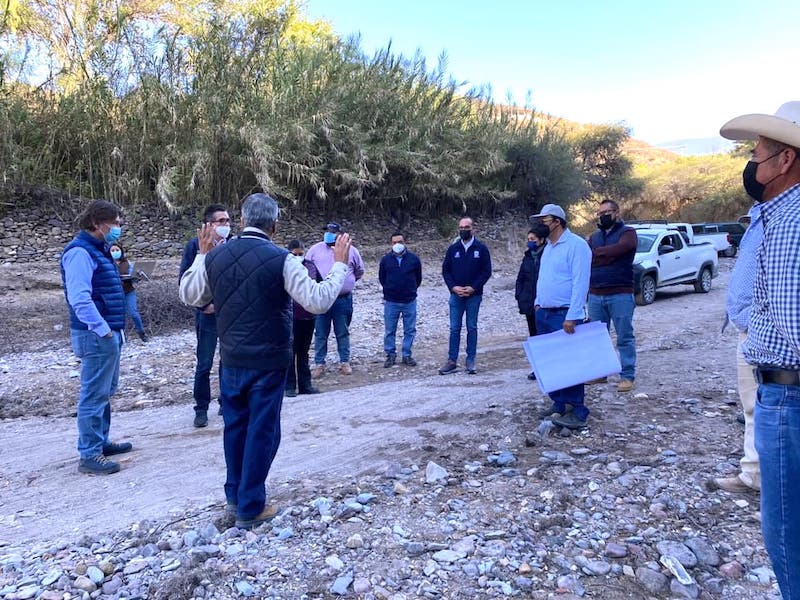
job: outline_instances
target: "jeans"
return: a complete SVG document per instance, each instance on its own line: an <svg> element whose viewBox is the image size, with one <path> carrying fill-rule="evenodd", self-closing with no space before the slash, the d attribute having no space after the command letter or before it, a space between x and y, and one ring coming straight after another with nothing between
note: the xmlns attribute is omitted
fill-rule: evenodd
<svg viewBox="0 0 800 600"><path fill-rule="evenodd" d="M466 343L466 361L474 362L476 356L478 333L477 327L479 310L483 295L474 295L467 297L461 297L451 292L449 303L450 329L448 360L456 362L458 358L463 317L466 312L466 326L467 330Z"/></svg>
<svg viewBox="0 0 800 600"><path fill-rule="evenodd" d="M800 480L800 385L760 384L758 390L755 412L755 446L759 456L761 472L761 509L762 535L784 600L800 600L800 496L797 492L797 485Z"/></svg>
<svg viewBox="0 0 800 600"><path fill-rule="evenodd" d="M236 505L239 518L249 520L261 513L266 504L266 480L281 441L281 427L280 420L286 375L286 370L261 370L233 367L222 365L220 369L220 385L224 425L223 442L226 465L226 480L224 487L227 502Z"/></svg>
<svg viewBox="0 0 800 600"><path fill-rule="evenodd" d="M417 304L415 300L407 303L399 303L386 301L384 305L384 319L385 323L384 346L384 350L387 355L396 355L396 332L399 318L402 314L403 331L402 354L403 357L411 357L412 347L416 333Z"/></svg>
<svg viewBox="0 0 800 600"><path fill-rule="evenodd" d="M599 295L593 294L588 294L588 310L589 318L593 321L601 321L609 327L612 322L617 336L617 349L619 353L621 366L621 377L631 381L635 381L636 347L632 322L635 304L633 294L620 293L622 294Z"/></svg>
<svg viewBox="0 0 800 600"><path fill-rule="evenodd" d="M309 351L315 328L315 319L293 320L293 364L289 366L287 373L287 378L285 388L287 390L298 390L302 393L307 391L312 387L311 380L311 375L309 365Z"/></svg>
<svg viewBox="0 0 800 600"><path fill-rule="evenodd" d="M196 353L197 361L194 377L194 385L193 392L196 412L207 411L211 401L210 374L212 367L217 344L217 327L215 314L206 314L198 309L195 314L195 325L197 341Z"/></svg>
<svg viewBox="0 0 800 600"><path fill-rule="evenodd" d="M325 313L316 317L315 332L315 364L324 366L327 353L327 342L332 323L335 334L340 363L345 363L350 361L350 342L349 327L352 319L353 309L353 300L352 293L338 297L329 310Z"/></svg>
<svg viewBox="0 0 800 600"><path fill-rule="evenodd" d="M584 383L550 392L549 396L553 404L554 411L565 415L566 405L572 405L575 417L584 421L588 416L589 412L584 403L585 394ZM546 334L561 330L568 309L564 308L549 309L541 308L536 311L536 327L539 334Z"/></svg>
<svg viewBox="0 0 800 600"><path fill-rule="evenodd" d="M137 308L137 295L135 290L125 294L126 313L130 316L133 321L135 329L138 333L144 332L144 328L142 320Z"/></svg>
<svg viewBox="0 0 800 600"><path fill-rule="evenodd" d="M75 355L81 359L80 392L77 409L78 442L77 447L80 457L85 459L102 454L104 445L109 443L110 417L111 412L110 397L115 393L118 383L121 348L123 341L121 332L113 331L111 337L100 337L89 330L71 330L71 343Z"/></svg>

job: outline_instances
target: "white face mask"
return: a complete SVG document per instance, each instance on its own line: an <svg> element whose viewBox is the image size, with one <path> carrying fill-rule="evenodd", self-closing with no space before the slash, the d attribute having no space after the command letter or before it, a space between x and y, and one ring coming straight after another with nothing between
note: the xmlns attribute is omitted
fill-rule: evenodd
<svg viewBox="0 0 800 600"><path fill-rule="evenodd" d="M392 250L395 254L399 255L402 254L405 250L405 246L401 243L396 243L392 245Z"/></svg>
<svg viewBox="0 0 800 600"><path fill-rule="evenodd" d="M227 239L231 231L231 227L228 225L218 225L215 229L216 233L223 239Z"/></svg>

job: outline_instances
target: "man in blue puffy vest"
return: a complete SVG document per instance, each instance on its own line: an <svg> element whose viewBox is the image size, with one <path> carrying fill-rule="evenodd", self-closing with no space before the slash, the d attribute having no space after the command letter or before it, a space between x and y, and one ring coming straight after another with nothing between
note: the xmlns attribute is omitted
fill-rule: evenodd
<svg viewBox="0 0 800 600"><path fill-rule="evenodd" d="M109 438L111 405L110 398L115 392L118 382L121 347L124 341L125 315L125 298L119 273L109 251L110 245L117 242L121 235L120 216L118 207L108 201L96 200L80 216L78 222L81 231L64 249L61 260L61 275L69 312L72 349L81 360L81 385L77 408L79 472L93 474L111 474L120 471L119 463L109 460L109 456L132 451L132 443L112 443Z"/></svg>
<svg viewBox="0 0 800 600"><path fill-rule="evenodd" d="M633 263L638 243L636 231L621 220L618 203L607 199L598 206L598 229L589 237L589 244L592 250L592 259L588 306L589 318L593 321L601 321L608 326L613 322L621 365L621 379L616 388L621 392L629 392L634 388L636 357L635 339L632 322L635 305L634 296Z"/></svg>
<svg viewBox="0 0 800 600"><path fill-rule="evenodd" d="M281 440L280 416L287 370L293 359L292 322L293 318L292 299L314 314L325 313L338 298L345 280L351 240L347 234L338 235L333 248L334 262L326 278L320 282L311 279L305 266L272 242L279 212L276 201L262 192L247 196L242 207L242 234L224 244L213 246L213 225L205 224L199 233L199 253L180 281L180 298L184 303L194 306L204 306L214 298L220 345L220 382L224 427L223 441L227 472L224 489L229 510L236 513L236 527L250 529L274 517L278 508L268 503L265 482Z"/></svg>

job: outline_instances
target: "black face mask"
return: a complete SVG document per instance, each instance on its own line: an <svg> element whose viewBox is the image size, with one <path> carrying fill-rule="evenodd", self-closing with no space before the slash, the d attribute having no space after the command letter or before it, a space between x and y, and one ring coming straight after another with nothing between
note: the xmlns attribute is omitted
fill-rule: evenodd
<svg viewBox="0 0 800 600"><path fill-rule="evenodd" d="M760 203L764 201L764 194L766 186L779 176L779 174L774 177L767 182L763 184L757 181L756 176L758 166L777 155L782 151L778 152L769 156L761 161L748 161L743 171L743 185L746 192L753 200Z"/></svg>
<svg viewBox="0 0 800 600"><path fill-rule="evenodd" d="M532 228L536 236L541 239L545 239L549 237L550 232L550 228L548 226L541 223L539 223Z"/></svg>
<svg viewBox="0 0 800 600"><path fill-rule="evenodd" d="M459 230L459 235L461 240L467 242L465 241L469 241L472 237L472 231L468 230Z"/></svg>
<svg viewBox="0 0 800 600"><path fill-rule="evenodd" d="M614 225L616 221L613 216L614 215L608 214L600 215L598 224L600 228L605 229L609 229Z"/></svg>

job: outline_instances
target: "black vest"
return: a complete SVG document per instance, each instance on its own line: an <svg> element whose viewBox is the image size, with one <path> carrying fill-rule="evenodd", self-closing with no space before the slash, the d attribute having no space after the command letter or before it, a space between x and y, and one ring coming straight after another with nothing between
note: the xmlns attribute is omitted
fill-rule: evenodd
<svg viewBox="0 0 800 600"><path fill-rule="evenodd" d="M215 308L220 347L221 362L224 366L265 370L286 369L293 359L292 324L292 300L284 288L283 270L288 251L277 247L264 233L249 231L216 247L206 256L205 263Z"/></svg>
<svg viewBox="0 0 800 600"><path fill-rule="evenodd" d="M636 252L635 248L629 252L619 257L612 264L592 267L590 279L590 288L629 287L633 288L633 262ZM633 228L624 225L623 221L618 221L608 232L599 229L593 233L590 239L590 247L595 248L616 244L624 232Z"/></svg>

